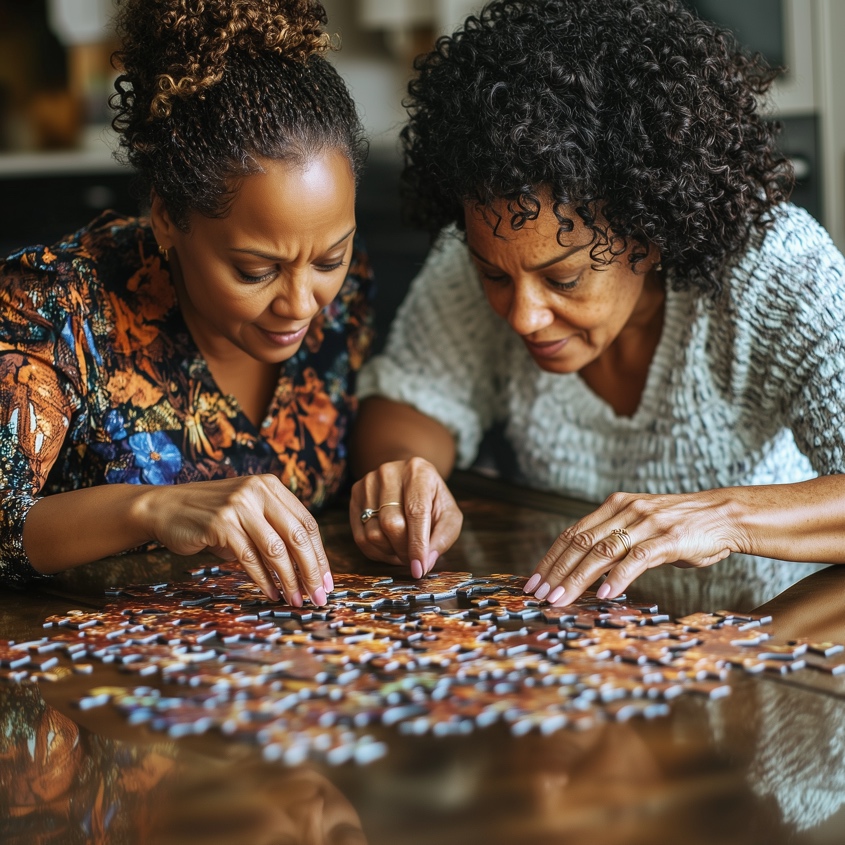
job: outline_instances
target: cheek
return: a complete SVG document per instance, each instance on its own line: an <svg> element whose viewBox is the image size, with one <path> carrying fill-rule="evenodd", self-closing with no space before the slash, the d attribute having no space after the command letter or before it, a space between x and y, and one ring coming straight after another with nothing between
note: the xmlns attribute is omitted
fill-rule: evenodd
<svg viewBox="0 0 845 845"><path fill-rule="evenodd" d="M314 292L314 298L321 309L327 306L338 296L346 278L346 275L340 275L339 278L329 280L320 284L315 285Z"/></svg>

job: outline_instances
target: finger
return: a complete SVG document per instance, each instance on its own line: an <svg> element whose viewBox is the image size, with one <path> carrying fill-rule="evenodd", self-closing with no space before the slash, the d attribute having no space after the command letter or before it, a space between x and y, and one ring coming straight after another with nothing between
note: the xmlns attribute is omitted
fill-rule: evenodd
<svg viewBox="0 0 845 845"><path fill-rule="evenodd" d="M269 572L265 567L258 551L245 536L237 547L233 545L231 549L234 558L271 601L279 601L280 597L279 590L273 582Z"/></svg>
<svg viewBox="0 0 845 845"><path fill-rule="evenodd" d="M692 563L677 560L677 546L666 537L656 537L634 545L629 554L608 573L607 579L597 592L599 598L615 598L623 593L647 569L653 569L666 563L686 569L708 566L723 560L730 555L731 549L721 549Z"/></svg>
<svg viewBox="0 0 845 845"><path fill-rule="evenodd" d="M319 607L327 602L328 585L331 579L329 563L323 545L316 519L281 483L275 476L267 476L267 495L264 503L263 518L282 540L290 560L298 573L300 585ZM284 566L284 558L276 558L280 565ZM266 536L266 528L258 527L259 531Z"/></svg>
<svg viewBox="0 0 845 845"><path fill-rule="evenodd" d="M416 577L422 577L429 560L431 527L432 523L432 504L431 491L424 488L420 489L416 484L410 490L406 489L405 494L404 516L406 525L406 532L405 551L411 563L412 568L420 570L418 575L412 573Z"/></svg>
<svg viewBox="0 0 845 845"><path fill-rule="evenodd" d="M445 507L436 509L432 531L429 545L430 549L428 565L426 571L431 571L438 557L448 551L460 535L463 522L463 515L453 497L446 491L448 495L448 500Z"/></svg>
<svg viewBox="0 0 845 845"><path fill-rule="evenodd" d="M316 605L321 606L327 603L327 586L330 582L330 569L327 556L323 547L318 525L315 518L303 508L300 515L287 510L279 516L284 520L286 532L283 536L289 553L298 572L300 583Z"/></svg>
<svg viewBox="0 0 845 845"><path fill-rule="evenodd" d="M407 554L412 563L417 562L422 573L430 569L431 542L432 528L435 510L444 484L442 478L430 463L421 459L412 459L407 465L403 487L405 505L404 512L407 525Z"/></svg>
<svg viewBox="0 0 845 845"><path fill-rule="evenodd" d="M247 517L242 520L244 530L250 539L250 544L255 550L263 567L274 575L282 589L287 603L298 607L302 606L303 598L296 569L283 539L266 520Z"/></svg>
<svg viewBox="0 0 845 845"><path fill-rule="evenodd" d="M387 507L381 505L378 513L365 525L365 532L368 539L375 544L382 546L385 542L398 557L407 559L408 549L408 528L403 505L391 505ZM382 494L387 502L401 501L401 492L390 491L386 493L383 490Z"/></svg>
<svg viewBox="0 0 845 845"><path fill-rule="evenodd" d="M636 518L627 519L621 518L621 512L631 506L637 499L631 494L618 492L611 495L596 509L582 518L562 532L535 568L534 573L524 588L526 593L535 592L548 578L550 572L559 559L568 553L575 557L579 551L586 554L602 535L601 531L609 522L613 522L615 527L636 521Z"/></svg>
<svg viewBox="0 0 845 845"><path fill-rule="evenodd" d="M622 594L636 578L648 569L656 567L668 562L668 558L672 557L671 545L667 543L665 538L656 537L647 539L633 546L630 552L618 563L609 570L607 578L597 592L598 598L614 598Z"/></svg>
<svg viewBox="0 0 845 845"><path fill-rule="evenodd" d="M376 473L371 472L353 485L350 501L350 522L354 538L359 544L364 541L366 524L372 521L371 517L366 523L362 519L362 515L367 508L375 507L378 500L379 484Z"/></svg>
<svg viewBox="0 0 845 845"><path fill-rule="evenodd" d="M562 559L555 564L549 574L548 581L553 587L547 596L551 602L557 604L569 604L580 596L595 583L598 578L621 561L629 557L630 553L622 538L613 535L606 527L597 529L596 533L604 533L603 537L594 543L591 549L576 563ZM629 534L633 553L635 538ZM605 598L610 590L597 597ZM540 590L535 595L539 596Z"/></svg>
<svg viewBox="0 0 845 845"><path fill-rule="evenodd" d="M365 483L368 476L353 485L350 498L349 512L350 526L354 540L360 548L365 541L364 524L361 520L361 515L366 505L366 497Z"/></svg>
<svg viewBox="0 0 845 845"><path fill-rule="evenodd" d="M525 593L533 593L536 598L544 599L557 589L561 581L592 549L598 541L600 536L597 532L586 527L585 522L581 520L568 528L557 538L535 569L534 573L523 588Z"/></svg>

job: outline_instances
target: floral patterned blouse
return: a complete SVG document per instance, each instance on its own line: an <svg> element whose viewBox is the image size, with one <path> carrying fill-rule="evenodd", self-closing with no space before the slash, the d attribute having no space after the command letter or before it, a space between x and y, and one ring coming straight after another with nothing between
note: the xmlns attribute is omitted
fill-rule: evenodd
<svg viewBox="0 0 845 845"><path fill-rule="evenodd" d="M365 254L357 243L349 273L338 296L312 323L301 349L285 363L266 417L258 429L248 420L233 396L221 393L185 324L167 268L146 221L108 212L55 246L26 248L0 262L0 584L21 584L37 576L22 546L22 533L27 513L39 496L108 483L171 484L272 472L310 509L318 510L344 483L347 462L346 437L356 407L353 383L371 345L371 274Z"/></svg>

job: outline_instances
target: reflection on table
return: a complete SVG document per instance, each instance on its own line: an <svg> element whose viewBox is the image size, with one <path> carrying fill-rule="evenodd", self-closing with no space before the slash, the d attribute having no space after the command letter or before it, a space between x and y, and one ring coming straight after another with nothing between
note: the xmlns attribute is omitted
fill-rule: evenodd
<svg viewBox="0 0 845 845"><path fill-rule="evenodd" d="M54 684L0 687L0 842L329 843L532 843L748 843L841 843L844 824L845 681L838 677L732 675L732 695L713 701L686 696L673 702L669 717L598 725L587 730L513 737L502 724L451 738L405 736L380 727L391 753L368 767L309 765L289 768L262 760L260 749L213 734L173 741L101 709L86 712L73 707L82 692L94 686L131 683L113 667L96 666L94 676L72 676ZM476 479L458 492L467 516L463 536L442 567L484 573L506 571L526 574L560 530L577 518L581 503L519 495L519 503L479 497ZM841 575L835 568L821 570L779 596L760 573L752 595L741 560L702 587L689 571L665 568L665 573L635 588L671 614L717 609L705 599L718 587L725 599L717 605L738 609L766 600L794 634L818 621L829 638L845 641L845 621L830 611ZM40 621L49 614L104 605L105 586L184 577L184 570L199 561L161 554L117 558L63 575L41 591L0 596L0 638L30 639L41 634ZM390 574L391 568L364 562L349 538L346 514L340 509L322 517L323 534L335 570ZM483 492L502 495L502 489L488 484Z"/></svg>

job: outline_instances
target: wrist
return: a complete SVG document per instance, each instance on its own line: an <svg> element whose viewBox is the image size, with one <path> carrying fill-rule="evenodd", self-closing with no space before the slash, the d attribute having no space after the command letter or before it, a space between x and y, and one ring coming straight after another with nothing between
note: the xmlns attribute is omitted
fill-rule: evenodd
<svg viewBox="0 0 845 845"><path fill-rule="evenodd" d="M141 538L136 545L152 541L158 541L157 522L162 510L162 496L167 487L156 485L142 485L139 489L137 495L133 497L128 509L127 520L130 533L136 537Z"/></svg>
<svg viewBox="0 0 845 845"><path fill-rule="evenodd" d="M754 496L749 493L754 488L730 487L708 491L715 500L713 505L724 528L726 546L732 553L750 554L758 554L756 539L759 535L760 509L755 505Z"/></svg>

